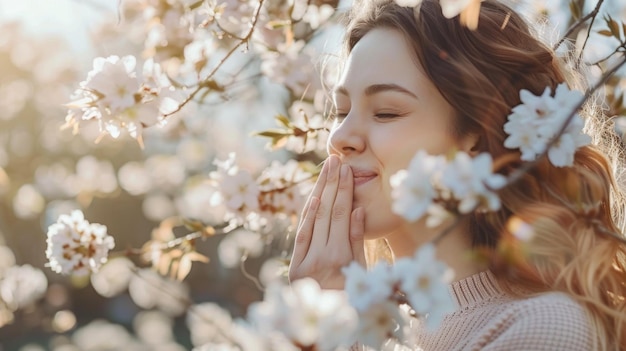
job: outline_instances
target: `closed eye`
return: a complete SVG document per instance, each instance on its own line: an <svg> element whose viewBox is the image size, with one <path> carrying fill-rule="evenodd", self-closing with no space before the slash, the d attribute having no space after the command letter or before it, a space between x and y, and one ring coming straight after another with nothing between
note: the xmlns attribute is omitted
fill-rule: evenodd
<svg viewBox="0 0 626 351"><path fill-rule="evenodd" d="M391 113L377 113L379 114L375 114L376 119L377 118L384 119L388 119L397 117L401 116L399 114Z"/></svg>

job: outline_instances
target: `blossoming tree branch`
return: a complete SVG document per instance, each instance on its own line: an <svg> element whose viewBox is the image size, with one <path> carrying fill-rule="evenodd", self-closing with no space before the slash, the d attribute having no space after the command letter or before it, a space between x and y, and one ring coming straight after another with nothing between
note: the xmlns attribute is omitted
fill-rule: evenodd
<svg viewBox="0 0 626 351"><path fill-rule="evenodd" d="M325 99L325 87L332 85L335 73L332 63L317 71L313 61L324 49L323 36L338 30L342 3L331 1L196 1L121 1L119 11L122 25L142 29L143 43L140 55L114 55L94 58L92 68L70 97L64 127L78 135L95 126L94 143L114 143L128 135L149 153L153 130L194 130L192 118L202 107L259 98L258 88L267 81L284 87L285 112L274 116L276 127L257 131L253 137L268 138L268 149L289 154L288 162L273 161L256 174L238 164L240 155L229 153L226 158L215 158L208 171L199 167L170 177L174 179L197 178L183 199L201 196L201 202L180 202L178 214L163 217L142 247L116 250L114 237L124 233L109 233L105 224L91 223L79 208L61 215L48 227L46 256L50 270L71 277L88 276L97 292L108 298L127 291L133 297L154 294L154 298L134 299L143 308L159 308L188 314L188 324L197 350L343 350L358 342L378 350L391 339L403 344L410 336L411 318L427 315L429 327L434 327L455 307L445 292L455 273L435 257L434 247L462 217L477 211L486 213L501 209L500 193L545 158L556 167L571 167L577 149L592 142L579 111L600 89L605 89L610 116L624 116L623 92L614 79L626 62L626 24L602 13L602 0L587 15L575 0L568 11L569 24L564 38L555 45L557 52L577 35L584 35L577 47L581 65L588 65L593 85L586 91L576 91L563 84L537 95L523 89L519 93L521 104L513 108L504 127L506 148L519 151L525 164L515 173L505 176L498 171L508 162L485 153L473 157L461 151L448 155L432 155L420 150L408 166L391 177L393 211L410 222L425 218L428 226L442 229L436 240L419 248L411 258L398 259L392 267L380 262L368 269L354 262L344 268L345 291L323 290L313 279L301 279L287 286L284 273L300 211L319 171L317 165L323 160L331 110ZM266 293L264 299L249 306L247 318L234 320L218 306L195 304L178 282L185 279L196 262L207 262L212 258L197 249L197 242L218 235L224 236L218 254L223 266L240 269ZM46 290L44 273L28 265L14 266L0 271L0 312L9 315L41 297ZM133 195L145 195L142 184L130 181L139 174L150 180L150 172L186 168L172 159L162 165L155 155L152 168L129 163L119 169L120 186ZM445 18L457 18L470 29L477 29L481 0L440 0ZM263 255L266 247L279 244L284 255L272 263L275 278L261 281L246 272L246 259ZM499 243L503 246L483 255L523 255L524 241L533 235L531 225L511 222L512 237ZM585 56L590 35L606 38L611 48L608 55L587 62ZM28 294L22 293L17 276L30 274L36 282ZM198 325L211 325L214 332L209 340L200 336L205 332ZM396 0L399 6L418 7L420 0ZM623 117L614 120L616 130L623 134L626 129ZM185 228L187 234L175 235L176 228ZM97 166L99 160L85 160Z"/></svg>

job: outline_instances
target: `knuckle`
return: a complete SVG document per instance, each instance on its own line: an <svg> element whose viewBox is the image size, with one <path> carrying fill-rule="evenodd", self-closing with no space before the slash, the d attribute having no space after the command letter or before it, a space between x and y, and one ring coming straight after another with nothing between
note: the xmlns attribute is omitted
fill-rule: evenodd
<svg viewBox="0 0 626 351"><path fill-rule="evenodd" d="M332 215L332 219L335 220L340 220L345 218L348 213L348 211L347 207L343 206L335 206L337 207L333 208Z"/></svg>
<svg viewBox="0 0 626 351"><path fill-rule="evenodd" d="M297 244L304 244L309 242L311 236L309 232L301 229L297 232L295 240Z"/></svg>
<svg viewBox="0 0 626 351"><path fill-rule="evenodd" d="M315 215L315 219L321 219L326 216L327 211L328 211L326 206L324 206L320 205Z"/></svg>
<svg viewBox="0 0 626 351"><path fill-rule="evenodd" d="M345 190L352 189L352 185L349 179L342 179L338 185L338 189L341 190Z"/></svg>

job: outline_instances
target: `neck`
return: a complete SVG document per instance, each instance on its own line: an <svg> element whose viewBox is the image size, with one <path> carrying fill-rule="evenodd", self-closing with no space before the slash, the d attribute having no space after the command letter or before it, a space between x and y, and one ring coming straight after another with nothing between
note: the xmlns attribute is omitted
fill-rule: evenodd
<svg viewBox="0 0 626 351"><path fill-rule="evenodd" d="M468 230L468 226L466 222L461 222L442 238L438 242L436 246L437 259L442 261L446 264L454 271L455 280L463 279L487 269L486 265L479 262L471 255L472 246L471 243L471 236ZM445 228L446 223L434 230L425 228L425 226L419 224L414 226L407 226L386 236L394 257L401 257L412 256L417 249L422 245L430 241L434 238ZM413 233L424 233L427 235L417 235Z"/></svg>

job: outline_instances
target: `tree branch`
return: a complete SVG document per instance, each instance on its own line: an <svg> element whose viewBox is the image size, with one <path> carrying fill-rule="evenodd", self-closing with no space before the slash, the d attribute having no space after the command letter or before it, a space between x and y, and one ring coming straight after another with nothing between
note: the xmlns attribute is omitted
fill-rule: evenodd
<svg viewBox="0 0 626 351"><path fill-rule="evenodd" d="M194 89L187 98L180 103L176 109L161 116L164 120L170 116L178 112L198 94L203 89L207 87L215 74L229 58L233 55L235 51L243 45L248 45L249 41L251 38L259 18L260 12L265 0L260 0L256 10L248 32L236 45L232 47L201 83Z"/></svg>
<svg viewBox="0 0 626 351"><path fill-rule="evenodd" d="M567 39L570 35L589 19L593 18L591 22L592 25L597 15L604 0L599 0L596 6L593 11L581 18L570 27L563 36L560 40L552 49L556 51Z"/></svg>

